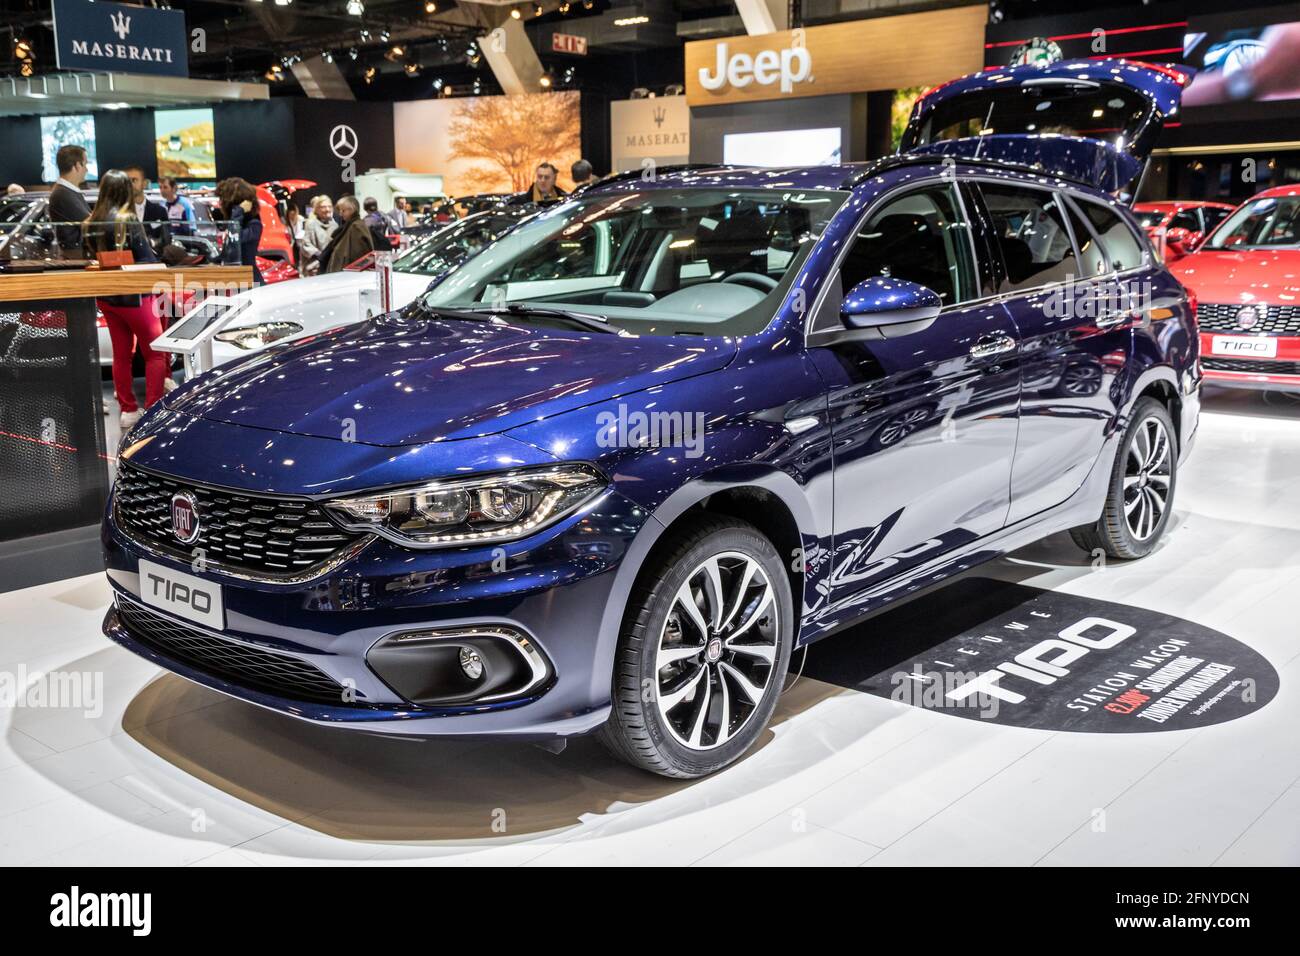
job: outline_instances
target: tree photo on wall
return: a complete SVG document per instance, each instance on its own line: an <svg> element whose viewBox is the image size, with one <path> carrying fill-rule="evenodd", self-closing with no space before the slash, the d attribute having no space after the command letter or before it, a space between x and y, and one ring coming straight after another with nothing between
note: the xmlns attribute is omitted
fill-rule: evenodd
<svg viewBox="0 0 1300 956"><path fill-rule="evenodd" d="M549 93L468 98L458 104L448 127L449 158L470 161L474 164L459 177L464 192L521 192L531 186L536 165L547 160L559 168L561 185L566 189L572 185L568 178L569 167L580 155L580 94L576 92Z"/></svg>

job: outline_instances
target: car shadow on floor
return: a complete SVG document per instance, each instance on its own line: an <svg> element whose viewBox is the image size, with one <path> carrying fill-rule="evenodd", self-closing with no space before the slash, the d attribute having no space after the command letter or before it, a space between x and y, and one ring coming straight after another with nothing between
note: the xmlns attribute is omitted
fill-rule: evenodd
<svg viewBox="0 0 1300 956"><path fill-rule="evenodd" d="M575 739L558 755L522 742L395 738L319 726L236 701L172 675L162 675L133 697L121 721L131 738L167 763L245 803L335 838L358 841L478 841L561 832L625 805L656 801L691 787L697 782L663 779L616 761L593 737ZM729 774L733 774L771 742L783 723L844 690L805 679L785 694L764 739ZM752 785L736 788L736 798L752 790ZM809 763L827 755L808 752Z"/></svg>

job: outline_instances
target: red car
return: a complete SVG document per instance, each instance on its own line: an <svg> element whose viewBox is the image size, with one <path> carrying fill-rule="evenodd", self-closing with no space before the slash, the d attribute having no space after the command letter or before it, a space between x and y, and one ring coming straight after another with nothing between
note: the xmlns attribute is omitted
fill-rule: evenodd
<svg viewBox="0 0 1300 956"><path fill-rule="evenodd" d="M1236 207L1229 204L1200 201L1158 201L1134 204L1133 212L1157 249L1163 248L1166 262L1175 261L1195 250L1203 241ZM1163 247L1160 242L1163 234Z"/></svg>
<svg viewBox="0 0 1300 956"><path fill-rule="evenodd" d="M1265 190L1238 207L1195 252L1172 264L1171 270L1197 298L1202 364L1207 383L1236 387L1300 392L1300 184Z"/></svg>

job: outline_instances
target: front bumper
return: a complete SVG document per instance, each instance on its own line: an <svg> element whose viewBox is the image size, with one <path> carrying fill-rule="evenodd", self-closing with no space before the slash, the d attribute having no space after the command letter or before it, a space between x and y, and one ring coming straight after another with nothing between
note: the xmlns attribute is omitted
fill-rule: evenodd
<svg viewBox="0 0 1300 956"><path fill-rule="evenodd" d="M494 549L413 550L378 538L320 576L292 584L242 579L211 570L202 571L129 535L116 523L111 501L102 534L107 574L116 600L103 621L108 638L166 669L209 688L288 715L337 726L391 734L538 737L568 736L591 731L606 721L610 706L610 669L618 628L606 608L622 601L619 568L632 541L650 517L614 491L608 491L582 511L524 541ZM505 628L527 636L546 661L548 672L523 695L436 707L412 704L383 679L370 654L393 635L432 630ZM139 563L143 559L221 586L226 626L217 632L143 604ZM325 693L304 693L290 674L306 673L320 687L337 686L343 690L336 703ZM154 627L180 636L175 641L160 641ZM258 661L257 680L241 663Z"/></svg>
<svg viewBox="0 0 1300 956"><path fill-rule="evenodd" d="M1202 360L1205 383L1221 387L1300 392L1300 336L1277 335L1259 337L1276 343L1276 355L1270 357L1248 358L1237 355L1216 354L1213 347L1215 337L1245 335L1249 333L1213 332L1200 332Z"/></svg>

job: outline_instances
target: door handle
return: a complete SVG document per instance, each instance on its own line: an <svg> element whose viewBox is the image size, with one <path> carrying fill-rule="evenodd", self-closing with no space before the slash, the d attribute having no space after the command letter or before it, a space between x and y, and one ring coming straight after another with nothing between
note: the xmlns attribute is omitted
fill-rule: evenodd
<svg viewBox="0 0 1300 956"><path fill-rule="evenodd" d="M970 357L978 359L987 358L1015 350L1016 342L1011 336L1003 334L999 335L981 337L969 350Z"/></svg>

